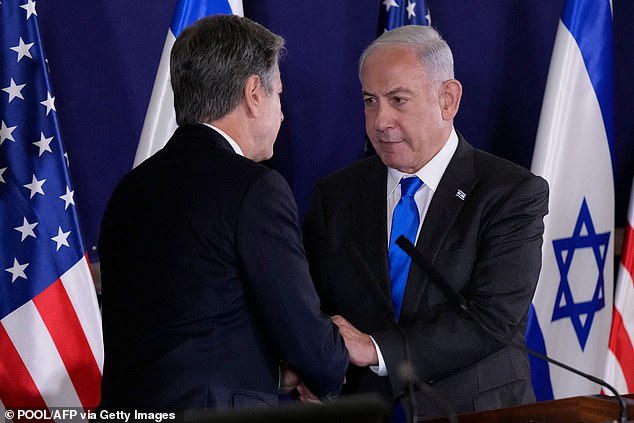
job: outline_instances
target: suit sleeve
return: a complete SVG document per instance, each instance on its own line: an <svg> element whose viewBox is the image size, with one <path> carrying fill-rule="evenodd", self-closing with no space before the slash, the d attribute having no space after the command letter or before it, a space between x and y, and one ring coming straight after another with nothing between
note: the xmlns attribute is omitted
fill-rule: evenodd
<svg viewBox="0 0 634 423"><path fill-rule="evenodd" d="M333 306L333 301L330 296L331 291L328 285L328 273L327 269L329 261L327 245L327 228L326 219L323 212L322 200L320 184L317 184L316 188L311 198L311 206L305 218L303 227L304 235L304 244L307 256L309 258L310 272L312 276L314 285L321 302L322 310L329 315L333 315L337 313Z"/></svg>
<svg viewBox="0 0 634 423"><path fill-rule="evenodd" d="M536 286L541 266L541 253L543 230L543 218L548 208L548 187L543 179L531 176L520 181L502 198L490 206L480 219L476 245L472 248L445 252L444 263L435 263L445 272L467 266L455 274L465 273L468 280L461 289L469 304L471 310L489 329L506 338L522 343L525 317ZM472 320L447 303L439 292L435 292L438 301L428 299L433 319L418 319L402 328L408 341L413 364L424 381L441 379L483 359L504 346L495 341ZM397 365L404 359L404 343L401 335L394 330L383 330L371 334L379 345L385 359L389 374L397 374ZM402 392L405 387L394 378L389 377L394 392Z"/></svg>
<svg viewBox="0 0 634 423"><path fill-rule="evenodd" d="M332 398L340 392L348 362L348 353L336 327L327 316L320 311L320 303L311 280L301 238L296 207L291 191L284 179L276 171L267 171L254 181L244 198L238 219L236 238L237 251L246 274L247 288L257 315L280 357L292 366L315 394L322 398Z"/></svg>

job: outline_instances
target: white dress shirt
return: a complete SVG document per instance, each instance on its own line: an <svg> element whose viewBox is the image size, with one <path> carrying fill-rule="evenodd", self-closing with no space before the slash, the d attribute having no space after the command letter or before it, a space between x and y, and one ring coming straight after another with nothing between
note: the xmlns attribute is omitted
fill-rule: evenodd
<svg viewBox="0 0 634 423"><path fill-rule="evenodd" d="M413 175L403 173L395 169L388 168L386 192L387 192L387 244L389 248L393 213L395 208L401 197L401 191L400 182L403 177L417 176L423 181L424 185L415 193L414 197L419 213L419 225L416 238L417 241L425 217L433 196L448 165L456 150L458 143L458 136L453 128L448 139L443 147L426 165ZM380 376L387 376L387 369L379 347L375 340L371 337L377 352L379 366L370 366L370 368Z"/></svg>
<svg viewBox="0 0 634 423"><path fill-rule="evenodd" d="M244 157L244 153L240 147L230 136L220 129L210 124L205 123L203 122L204 125L210 127L224 137L231 146L236 153Z"/></svg>

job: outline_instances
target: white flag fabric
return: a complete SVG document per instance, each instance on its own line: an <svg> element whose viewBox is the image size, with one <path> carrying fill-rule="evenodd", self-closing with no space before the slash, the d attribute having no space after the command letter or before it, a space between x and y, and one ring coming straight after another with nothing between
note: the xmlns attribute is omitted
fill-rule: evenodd
<svg viewBox="0 0 634 423"><path fill-rule="evenodd" d="M633 181L623 245L616 287L613 316L608 355L606 366L605 380L609 383L621 394L634 393L634 265L634 181Z"/></svg>
<svg viewBox="0 0 634 423"><path fill-rule="evenodd" d="M614 219L614 188L612 162L613 128L613 85L612 14L609 0L566 0L557 31L541 113L531 171L547 179L550 187L549 213L546 217L541 275L529 314L527 341L530 348L598 377L603 377L612 315ZM600 393L600 386L562 369L531 357L532 380L537 399L542 400Z"/></svg>
<svg viewBox="0 0 634 423"><path fill-rule="evenodd" d="M164 146L177 127L173 103L174 99L170 81L169 61L171 49L178 35L188 26L203 17L215 14L234 14L243 16L242 0L178 0L166 38L155 81L133 165L135 167Z"/></svg>

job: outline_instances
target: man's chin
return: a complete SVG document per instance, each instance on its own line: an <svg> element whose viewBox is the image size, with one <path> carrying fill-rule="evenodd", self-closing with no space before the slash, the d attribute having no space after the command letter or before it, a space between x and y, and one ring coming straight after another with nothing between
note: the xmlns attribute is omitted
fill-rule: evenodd
<svg viewBox="0 0 634 423"><path fill-rule="evenodd" d="M397 169L403 165L403 162L398 154L382 150L376 152L377 153L385 165L391 168Z"/></svg>
<svg viewBox="0 0 634 423"><path fill-rule="evenodd" d="M269 151L271 152L264 152L251 160L254 160L256 162L260 162L268 160L272 158L273 156L273 151Z"/></svg>

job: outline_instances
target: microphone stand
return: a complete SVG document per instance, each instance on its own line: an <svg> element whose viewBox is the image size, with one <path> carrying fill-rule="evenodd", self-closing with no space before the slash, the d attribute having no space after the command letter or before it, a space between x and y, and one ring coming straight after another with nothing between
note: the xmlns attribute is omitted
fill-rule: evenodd
<svg viewBox="0 0 634 423"><path fill-rule="evenodd" d="M388 312L387 316L394 325L403 342L405 353L405 362L399 365L398 376L407 383L407 392L412 420L412 422L416 422L417 414L417 402L415 392L415 387L421 391L447 414L450 423L457 423L457 419L455 413L439 395L425 383L416 376L415 369L411 361L411 354L408 340L403 330L395 319L393 312ZM344 248L348 256L361 274L371 282L369 285L375 290L375 295L382 297L388 302L392 301L385 292L379 289L379 285L371 271L355 245L350 242Z"/></svg>
<svg viewBox="0 0 634 423"><path fill-rule="evenodd" d="M481 319L471 312L467 302L461 294L452 288L442 276L415 247L406 237L401 236L396 240L396 244L406 252L430 277L435 286L443 292L453 304L457 306L462 310L484 330L488 334L500 342L533 356L539 359L553 364L589 380L606 388L612 392L618 400L620 407L620 423L628 423L628 410L625 401L616 389L605 381L587 373L581 371L554 359L530 349L524 345L518 344L496 333L485 324Z"/></svg>

